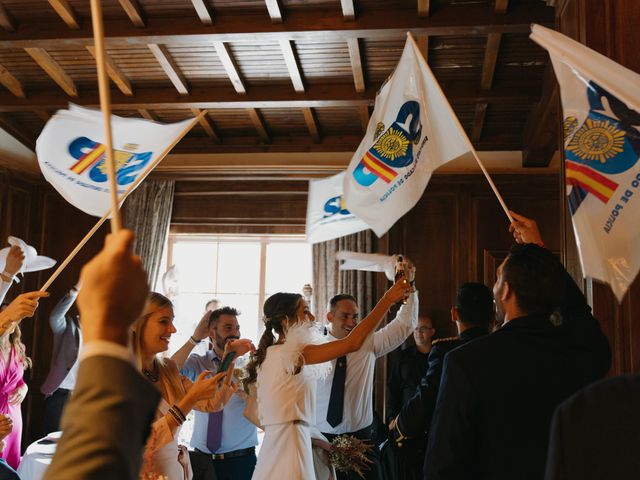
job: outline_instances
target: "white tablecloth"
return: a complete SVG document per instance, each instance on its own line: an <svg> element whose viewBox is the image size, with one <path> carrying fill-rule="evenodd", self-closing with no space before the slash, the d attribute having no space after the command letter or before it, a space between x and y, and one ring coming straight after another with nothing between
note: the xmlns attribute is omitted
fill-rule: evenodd
<svg viewBox="0 0 640 480"><path fill-rule="evenodd" d="M26 451L17 470L21 480L42 480L45 472L51 462L56 447L56 443L49 443L47 444L37 443L42 441L42 439L31 444ZM61 432L54 432L45 437L46 439L56 441L60 438Z"/></svg>

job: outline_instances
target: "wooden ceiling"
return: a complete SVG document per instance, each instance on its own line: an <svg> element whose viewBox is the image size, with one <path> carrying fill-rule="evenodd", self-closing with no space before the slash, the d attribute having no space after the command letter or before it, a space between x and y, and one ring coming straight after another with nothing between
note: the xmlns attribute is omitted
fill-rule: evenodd
<svg viewBox="0 0 640 480"><path fill-rule="evenodd" d="M525 128L539 109L548 56L527 38L531 22L554 26L554 9L537 0L106 0L102 1L114 114L174 122L206 109L207 115L173 151L182 153L336 152L355 150L366 127L377 89L393 70L401 54L407 30L412 32L466 131L479 150L523 150ZM0 84L0 126L31 148L49 116L70 102L95 107L99 105L89 5L89 0L0 0Z"/></svg>

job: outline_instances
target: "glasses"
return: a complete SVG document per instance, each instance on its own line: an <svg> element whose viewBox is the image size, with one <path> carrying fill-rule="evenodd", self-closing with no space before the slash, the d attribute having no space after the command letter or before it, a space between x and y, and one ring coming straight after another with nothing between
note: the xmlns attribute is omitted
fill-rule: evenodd
<svg viewBox="0 0 640 480"><path fill-rule="evenodd" d="M415 329L416 332L425 333L430 330L434 330L434 327L419 327Z"/></svg>

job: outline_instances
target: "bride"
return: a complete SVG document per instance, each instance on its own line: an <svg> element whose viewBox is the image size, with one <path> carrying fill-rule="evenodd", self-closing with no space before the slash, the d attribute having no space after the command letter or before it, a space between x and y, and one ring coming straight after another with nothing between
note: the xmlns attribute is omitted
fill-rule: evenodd
<svg viewBox="0 0 640 480"><path fill-rule="evenodd" d="M313 466L312 437L327 440L313 427L315 420L315 387L317 378L329 373L330 365L329 361L359 349L369 335L377 326L390 307L408 295L410 288L404 277L391 287L368 315L344 338L326 343L314 324L315 319L302 295L290 293L276 293L267 299L263 308L265 329L256 352L247 368L248 376L245 382L245 389L255 382L258 419L251 419L265 430L265 435L252 480L285 479L305 480L317 478ZM327 468L321 480L330 478L331 471Z"/></svg>

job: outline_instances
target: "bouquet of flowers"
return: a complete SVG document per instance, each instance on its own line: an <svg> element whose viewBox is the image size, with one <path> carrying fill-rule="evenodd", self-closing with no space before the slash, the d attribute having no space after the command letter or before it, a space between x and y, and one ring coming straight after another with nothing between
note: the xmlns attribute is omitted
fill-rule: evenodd
<svg viewBox="0 0 640 480"><path fill-rule="evenodd" d="M341 435L334 438L331 443L331 447L328 453L329 460L336 470L343 472L353 471L364 479L363 471L367 465L374 462L367 456L367 452L372 446L370 444L351 435Z"/></svg>

